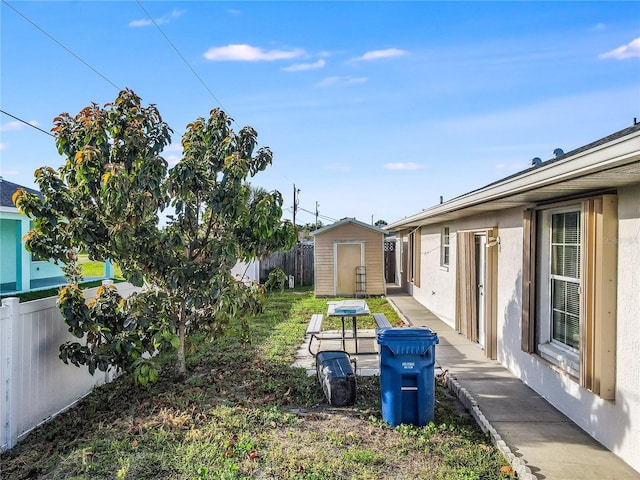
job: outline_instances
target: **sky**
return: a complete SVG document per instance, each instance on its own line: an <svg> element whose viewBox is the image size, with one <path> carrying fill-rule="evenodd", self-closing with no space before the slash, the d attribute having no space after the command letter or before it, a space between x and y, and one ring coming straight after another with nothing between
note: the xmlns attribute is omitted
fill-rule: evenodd
<svg viewBox="0 0 640 480"><path fill-rule="evenodd" d="M381 220L390 223L466 193L527 168L532 158L550 159L557 147L567 152L632 125L640 115L640 1L507 2L365 1L350 2L186 1L1 1L0 110L0 158L0 174L5 180L34 188L33 171L44 165L58 168L63 162L49 133L55 117L64 111L74 115L93 102L103 105L114 100L122 88L131 88L146 105L154 103L175 134L163 155L172 166L181 158L180 140L187 124L219 107L233 117L235 131L248 124L258 131L259 146L269 146L274 154L273 165L250 181L255 185L283 193L286 219L293 217L294 187L299 191L296 224L314 223L316 208L324 225L349 216L366 223Z"/></svg>

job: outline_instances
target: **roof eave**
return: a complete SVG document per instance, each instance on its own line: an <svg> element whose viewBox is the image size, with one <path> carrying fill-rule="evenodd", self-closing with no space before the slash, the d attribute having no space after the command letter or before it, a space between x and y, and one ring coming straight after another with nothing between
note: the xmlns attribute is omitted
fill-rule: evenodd
<svg viewBox="0 0 640 480"><path fill-rule="evenodd" d="M559 161L550 161L479 189L455 198L446 202L427 209L386 226L386 230L393 231L400 231L405 229L428 224L431 219L499 199L507 199L523 192L540 189L547 185L568 182L572 179L594 174L609 169L640 161L640 130L636 130L630 134L596 146L592 148L578 151L573 155L569 154ZM525 204L528 202L518 202L518 204Z"/></svg>

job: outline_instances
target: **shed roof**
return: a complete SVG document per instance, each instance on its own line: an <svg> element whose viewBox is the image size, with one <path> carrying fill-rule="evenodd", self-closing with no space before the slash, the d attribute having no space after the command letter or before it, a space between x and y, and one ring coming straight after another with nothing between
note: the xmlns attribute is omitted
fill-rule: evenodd
<svg viewBox="0 0 640 480"><path fill-rule="evenodd" d="M40 195L39 191L26 187L10 182L0 178L0 207L11 207L16 208L12 200L12 197L16 190L21 189Z"/></svg>
<svg viewBox="0 0 640 480"><path fill-rule="evenodd" d="M640 182L640 122L596 141L470 192L392 223L384 228L390 231L399 231L415 227L445 222L481 213L534 204L554 199L578 196L590 192L615 188Z"/></svg>
<svg viewBox="0 0 640 480"><path fill-rule="evenodd" d="M353 218L346 217L332 224L311 232L310 235L314 236L343 225L349 223L374 231L383 235L389 233L378 227L364 223Z"/></svg>

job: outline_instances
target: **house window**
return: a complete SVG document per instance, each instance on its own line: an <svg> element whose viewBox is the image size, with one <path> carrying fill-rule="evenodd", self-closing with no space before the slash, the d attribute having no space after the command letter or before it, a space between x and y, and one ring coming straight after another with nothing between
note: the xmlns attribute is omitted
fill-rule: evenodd
<svg viewBox="0 0 640 480"><path fill-rule="evenodd" d="M614 399L615 385L615 341L617 253L617 197L613 195L602 195L567 204L537 208L525 211L524 228L523 301L522 344L523 350L536 354L566 372L583 386L606 399Z"/></svg>
<svg viewBox="0 0 640 480"><path fill-rule="evenodd" d="M49 260L46 258L44 258L39 255L35 253L32 253L31 256L31 261L34 262L46 262Z"/></svg>
<svg viewBox="0 0 640 480"><path fill-rule="evenodd" d="M537 242L538 248L537 258L536 305L537 318L535 351L546 360L560 367L576 378L579 374L580 328L581 252L581 216L580 205L557 209L542 210L537 212L538 222Z"/></svg>
<svg viewBox="0 0 640 480"><path fill-rule="evenodd" d="M441 256L440 254L441 262L441 267L449 267L450 255L450 227L443 227L441 233Z"/></svg>
<svg viewBox="0 0 640 480"><path fill-rule="evenodd" d="M551 214L551 236L550 269L549 279L551 296L551 340L565 346L579 350L580 326L580 211L563 212Z"/></svg>

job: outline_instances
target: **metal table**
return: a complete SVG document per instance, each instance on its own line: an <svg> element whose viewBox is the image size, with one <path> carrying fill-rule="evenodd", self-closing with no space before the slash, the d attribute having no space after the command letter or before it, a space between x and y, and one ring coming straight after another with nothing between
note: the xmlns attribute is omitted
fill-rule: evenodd
<svg viewBox="0 0 640 480"><path fill-rule="evenodd" d="M345 319L351 317L353 330L353 338L355 342L355 353L358 354L357 317L362 316L366 316L371 314L368 306L364 300L343 300L345 301L333 302L328 302L328 308L327 317L338 317L341 319L342 327L342 349L346 351Z"/></svg>

